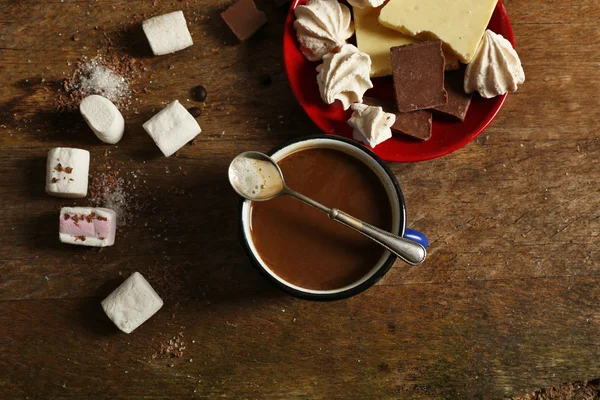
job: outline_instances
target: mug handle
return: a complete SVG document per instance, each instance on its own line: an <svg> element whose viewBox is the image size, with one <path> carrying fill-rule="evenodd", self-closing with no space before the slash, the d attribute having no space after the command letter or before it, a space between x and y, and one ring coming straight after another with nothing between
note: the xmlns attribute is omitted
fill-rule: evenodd
<svg viewBox="0 0 600 400"><path fill-rule="evenodd" d="M411 228L406 228L405 231L404 238L414 241L420 244L425 248L429 248L429 241L426 236L422 233L418 231L410 229Z"/></svg>

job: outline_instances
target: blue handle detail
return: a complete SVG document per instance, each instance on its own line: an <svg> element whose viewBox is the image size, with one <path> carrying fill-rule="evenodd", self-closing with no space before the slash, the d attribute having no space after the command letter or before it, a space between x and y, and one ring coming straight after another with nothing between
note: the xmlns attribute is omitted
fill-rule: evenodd
<svg viewBox="0 0 600 400"><path fill-rule="evenodd" d="M429 242L426 236L422 233L418 231L407 228L406 228L404 236L404 238L415 241L416 242L420 244L425 248L429 248Z"/></svg>

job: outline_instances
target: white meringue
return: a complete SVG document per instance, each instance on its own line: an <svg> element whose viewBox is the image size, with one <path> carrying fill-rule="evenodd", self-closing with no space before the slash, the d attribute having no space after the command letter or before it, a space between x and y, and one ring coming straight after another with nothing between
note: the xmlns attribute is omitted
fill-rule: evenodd
<svg viewBox="0 0 600 400"><path fill-rule="evenodd" d="M365 8L376 8L382 5L385 1L386 0L348 0L348 3L354 7L362 9Z"/></svg>
<svg viewBox="0 0 600 400"><path fill-rule="evenodd" d="M355 140L361 141L367 143L372 147L374 147L392 137L391 126L395 123L396 117L394 114L384 112L382 107L370 106L364 104L356 103L351 106L353 112L352 117L348 120L348 124L353 128L353 136Z"/></svg>
<svg viewBox="0 0 600 400"><path fill-rule="evenodd" d="M356 47L350 44L343 45L338 53L329 53L323 57L323 63L317 67L317 81L322 99L328 104L332 104L338 99L341 103L346 111L352 103L360 103L366 90L373 87L370 77L371 61L368 55L359 51Z"/></svg>
<svg viewBox="0 0 600 400"><path fill-rule="evenodd" d="M525 75L518 55L512 46L510 42L501 35L495 33L487 29L473 59L468 65L465 74L464 87L465 93L470 93L477 90L481 96L485 98L490 98L511 92L515 92L518 88L518 85L525 81Z"/></svg>
<svg viewBox="0 0 600 400"><path fill-rule="evenodd" d="M347 39L353 35L354 29L349 8L335 0L309 0L308 4L299 6L295 10L296 19L293 23L302 52L307 59L311 61L317 61L322 59L324 55L332 51L336 51L340 47L345 44Z"/></svg>

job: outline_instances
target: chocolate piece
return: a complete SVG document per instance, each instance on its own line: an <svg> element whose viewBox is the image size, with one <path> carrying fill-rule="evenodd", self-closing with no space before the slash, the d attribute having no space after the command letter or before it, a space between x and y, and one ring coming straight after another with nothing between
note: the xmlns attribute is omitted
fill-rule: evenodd
<svg viewBox="0 0 600 400"><path fill-rule="evenodd" d="M204 86L200 85L193 89L194 97L196 101L201 102L205 101L207 97L207 92Z"/></svg>
<svg viewBox="0 0 600 400"><path fill-rule="evenodd" d="M391 128L392 132L406 135L421 140L426 141L431 137L432 131L432 113L429 111L423 110L406 113L399 112L393 103L369 97L364 97L363 103L370 106L376 106L381 107L385 112L394 114L396 116L396 120Z"/></svg>
<svg viewBox="0 0 600 400"><path fill-rule="evenodd" d="M392 128L393 131L424 141L430 139L432 135L432 112L425 110L419 110L408 113L400 113L396 114L396 121Z"/></svg>
<svg viewBox="0 0 600 400"><path fill-rule="evenodd" d="M448 101L446 105L435 107L433 110L435 114L445 116L464 121L470 105L472 96L464 92L464 70L447 72L445 78L445 86L448 96Z"/></svg>
<svg viewBox="0 0 600 400"><path fill-rule="evenodd" d="M445 61L442 49L442 42L438 40L423 42L391 48L392 69L396 102L399 112L408 112L436 107L447 103L447 94L444 88L444 75Z"/></svg>
<svg viewBox="0 0 600 400"><path fill-rule="evenodd" d="M267 21L265 13L257 9L253 0L239 0L222 13L221 12L221 17L240 41L244 41L248 39L258 31Z"/></svg>

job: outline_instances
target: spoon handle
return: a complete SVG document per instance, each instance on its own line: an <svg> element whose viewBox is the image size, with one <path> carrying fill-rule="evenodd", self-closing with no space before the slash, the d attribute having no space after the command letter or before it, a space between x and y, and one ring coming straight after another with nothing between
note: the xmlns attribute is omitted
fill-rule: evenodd
<svg viewBox="0 0 600 400"><path fill-rule="evenodd" d="M419 265L424 262L426 255L426 249L420 244L410 240L397 236L373 226L355 218L338 209L333 208L329 214L330 218L347 226L354 229L359 232L377 242L384 247L409 264L415 266Z"/></svg>

